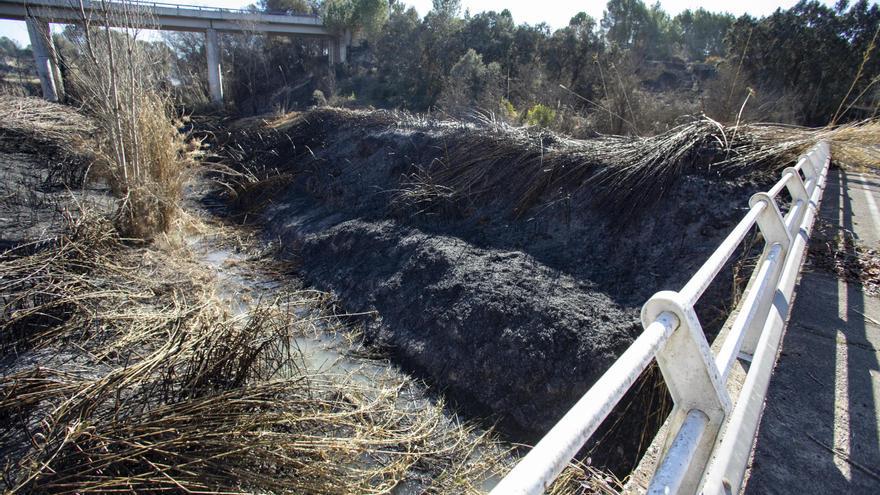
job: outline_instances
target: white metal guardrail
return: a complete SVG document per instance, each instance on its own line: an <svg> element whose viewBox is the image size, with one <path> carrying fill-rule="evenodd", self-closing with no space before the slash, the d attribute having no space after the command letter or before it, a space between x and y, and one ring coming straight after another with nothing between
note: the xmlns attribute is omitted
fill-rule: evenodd
<svg viewBox="0 0 880 495"><path fill-rule="evenodd" d="M663 291L654 295L643 307L641 315L644 331L592 387L492 491L491 495L543 493L581 448L655 357L674 402L662 453L647 492L651 494L730 494L739 492L759 422L763 404L809 236L821 200L830 163L829 143L820 141L792 167L785 169L781 179L768 191L750 197L748 213L680 291ZM738 312L717 354L712 353L693 307L756 223L765 243L748 288L739 305ZM735 406L728 394L726 384L730 370L738 357L751 362ZM785 188L792 199L784 216L776 200Z"/></svg>

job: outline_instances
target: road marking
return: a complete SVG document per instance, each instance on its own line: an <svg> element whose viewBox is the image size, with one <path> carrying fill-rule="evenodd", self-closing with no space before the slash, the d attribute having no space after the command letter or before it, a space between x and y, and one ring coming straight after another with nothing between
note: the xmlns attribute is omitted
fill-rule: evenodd
<svg viewBox="0 0 880 495"><path fill-rule="evenodd" d="M880 210L878 207L874 197L868 185L871 182L862 174L858 174L858 177L865 183L863 188L862 188L866 198L867 204L873 224L874 232L880 234Z"/></svg>

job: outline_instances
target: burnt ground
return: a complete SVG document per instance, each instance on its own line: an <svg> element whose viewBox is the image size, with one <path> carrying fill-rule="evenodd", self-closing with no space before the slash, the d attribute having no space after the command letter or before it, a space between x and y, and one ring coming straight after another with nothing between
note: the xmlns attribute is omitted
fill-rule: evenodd
<svg viewBox="0 0 880 495"><path fill-rule="evenodd" d="M87 433L66 435L60 447L39 440L52 437L50 427L72 432L52 415L59 411L50 401L62 398L44 389L34 394L17 380L36 382L44 375L86 381L106 379L106 375L135 368L139 357L153 353L152 343L136 338L115 338L153 318L161 322L149 328L180 328L196 310L179 311L180 303L201 309L217 303L223 318L198 314L192 320L203 321L210 335L221 335L244 311L256 318L275 310L288 314L279 321L297 330L290 364L304 373L289 381L292 391L304 393L304 404L327 405L321 387L337 384L328 399L349 406L358 404L363 391L373 394L364 403L400 416L376 419L375 411L360 410L342 423L319 425L305 437L307 446L318 442L316 460L284 454L302 473L278 467L278 460L254 462L257 477L274 482L291 472L293 491L344 491L352 494L377 485L372 478L356 489L341 484L346 479L327 477L323 485L307 485L322 476L319 465L338 467L368 478L394 464L395 438L412 428L425 443L424 454L412 444L399 448L406 461L393 486L402 493L473 491L507 469L511 460L507 447L453 416L445 416L442 406L424 394L422 385L335 332L340 323L322 294L299 292L298 280L288 274L287 265L268 258L272 249L255 242L245 230L198 222L201 211L188 211L187 229L174 233L186 246L156 245L117 237L109 218L117 203L105 187L83 177L82 161L65 158L52 147L32 137L12 140L0 125L0 253L6 269L0 276L5 292L0 296L6 318L0 369L6 403L0 417L0 461L3 465L3 484L29 492L47 489L26 487L17 476L32 479L50 477L70 465L83 466L83 475L67 475L66 486L107 489L118 482L130 489L135 478L140 491L162 490L170 476L148 460L149 468L142 470L117 448L134 445L123 435L122 440L100 443L98 450L112 459L98 461L87 451L104 429L131 421L118 399L138 393L139 384L129 381L110 394L117 412L109 419L99 415L109 408L96 402L77 413L76 424L88 423ZM138 461L154 455L173 466L198 466L184 473L222 487L202 461L182 460L170 443L186 435L185 426L201 428L201 420L210 421L210 411L195 414L200 420L162 430L172 435L154 444L152 435L136 433ZM221 454L230 489L242 490L242 468L232 459L241 453L250 463L261 454L250 450L238 420L229 424L230 451ZM559 484L564 491L609 484L591 471L572 466ZM70 226L81 212L98 233L110 232L110 243L80 241ZM47 255L36 273L26 268L14 273L11 261L34 253ZM44 271L53 261L71 256L57 247L79 243L69 271ZM275 416L265 433L289 432L310 421L303 416L282 425ZM235 403L246 403L244 417L249 426L260 411L249 395L244 402L223 398L231 409ZM344 435L342 451L352 456L346 460L333 459L334 451L322 438ZM140 415L162 401L186 401L192 397L162 392L163 397L136 407ZM172 360L164 357L159 377L177 376L186 365ZM185 454L209 451L198 442L206 437L203 429L193 440L180 442ZM248 349L249 343L239 340L215 355L224 360ZM15 340L18 330L27 326L28 332L46 331L33 341ZM202 180L193 180L183 205L191 208L190 195L201 195ZM21 317L17 308L41 305L33 318ZM271 404L289 400L295 393L272 392ZM19 288L32 278L39 289L25 295ZM236 373L260 359L251 354L246 363L228 367ZM270 342L276 337L259 335L259 346L290 345ZM302 437L290 436L297 441L279 441L283 448L303 444ZM426 422L412 425L398 419L412 416ZM166 343L170 332L161 331L157 348ZM100 259L102 272L83 260ZM316 416L332 418L337 411L326 409ZM192 366L217 372L203 361ZM60 326L68 333L46 336ZM131 424L149 424L157 419L135 420ZM102 463L98 469L86 471L92 462ZM174 473L177 488L190 491L185 487ZM266 465L274 466L272 476L265 476ZM49 451L45 461L30 461ZM69 304L78 295L85 304ZM68 297L81 285L85 292ZM51 308L60 296L69 298ZM127 469L138 474L126 480ZM31 467L42 473L27 476ZM148 479L154 469L159 481ZM363 431L351 427L363 421Z"/></svg>
<svg viewBox="0 0 880 495"><path fill-rule="evenodd" d="M236 178L235 194L224 193L243 219L260 221L269 237L281 241L287 257L295 260L304 279L319 289L333 292L347 311L373 315L363 319L366 338L407 369L445 393L468 418L487 418L513 441L536 442L588 388L641 331L638 316L641 305L657 290L680 288L742 216L750 194L767 184L766 170L747 170L721 176L699 155L661 188L644 187L650 198L639 198L640 190L626 190L627 204L604 200L609 193L581 180L564 191L544 189L537 199L524 207L510 193L530 188L521 182L523 166L534 168L538 182L546 145L565 152L566 142L539 139L540 152L533 143L500 138L511 161L509 188L503 159L494 161L491 180L471 182L474 194L455 194L441 182L429 179L449 170L452 157L470 157L471 167L481 167L480 148L472 146L477 131L470 125L432 123L398 115L320 110L281 125L236 126L230 133L215 127L219 155L249 178ZM663 419L664 390L655 376L648 377L625 399L598 435L600 445L592 450L592 462L624 474L633 465ZM718 330L733 299L736 280L744 280L742 258L727 267L701 301L698 311L710 337ZM485 135L487 155L503 148ZM520 156L538 157L527 164Z"/></svg>
<svg viewBox="0 0 880 495"><path fill-rule="evenodd" d="M77 184L71 184L58 175L57 171L61 165L57 157L43 153L27 152L0 144L0 251L40 239L46 239L56 236L64 229L64 215L76 215L84 208L106 213L112 210L112 200L105 186L93 184L81 187Z"/></svg>
<svg viewBox="0 0 880 495"><path fill-rule="evenodd" d="M94 129L92 122L72 108L49 103L37 98L19 98L2 96L3 120L0 124L0 251L25 243L48 239L60 233L64 227L64 216L77 216L84 208L106 214L114 208L106 184L99 180L86 180L94 155L87 144Z"/></svg>

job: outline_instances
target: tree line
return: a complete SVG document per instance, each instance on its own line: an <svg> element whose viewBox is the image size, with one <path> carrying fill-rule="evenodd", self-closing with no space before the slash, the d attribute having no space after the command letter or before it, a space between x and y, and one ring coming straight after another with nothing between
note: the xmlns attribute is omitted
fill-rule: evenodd
<svg viewBox="0 0 880 495"><path fill-rule="evenodd" d="M874 49L880 18L878 6L863 0L850 4L842 0L832 7L808 0L760 19L746 15L739 17L699 9L670 16L657 4L648 7L642 0L610 0L599 21L582 12L573 16L567 26L553 31L546 25L516 24L509 11L462 15L459 0L435 0L431 11L423 18L397 2L391 3L387 19L378 35L365 37L340 87L365 90L364 98L377 106L402 107L417 111L460 107L504 112L502 98L518 110L541 104L561 111L603 115L618 123L611 130L630 132L636 130L620 121L639 120L640 112L627 106L645 105L650 80L654 73L679 67L708 69L709 76L696 87L678 84L680 100L696 100L695 108L722 120L735 120L744 102L752 118L773 117L795 123L822 125L833 119L842 100L862 95L847 115L853 119L877 113L880 59ZM782 102L787 108L773 109Z"/></svg>
<svg viewBox="0 0 880 495"><path fill-rule="evenodd" d="M256 12L321 14L327 28L351 40L349 63L330 66L327 40L304 37L268 36L258 32L222 35L223 82L230 107L246 115L323 104L400 108L418 112L443 112L458 118L485 117L549 126L577 135L590 133L647 134L663 131L681 120L681 116L703 113L719 121L762 120L811 125L876 116L880 102L880 55L877 48L880 7L866 0L837 2L833 7L807 0L762 18L711 12L701 8L670 15L657 3L649 5L642 0L609 0L599 20L583 12L575 13L566 26L553 30L546 24L516 23L510 11L471 13L463 10L459 0L433 0L432 8L424 17L398 0L263 0L249 8ZM155 68L169 75L181 103L190 106L207 103L204 36L199 33L169 33L153 48L164 62Z"/></svg>

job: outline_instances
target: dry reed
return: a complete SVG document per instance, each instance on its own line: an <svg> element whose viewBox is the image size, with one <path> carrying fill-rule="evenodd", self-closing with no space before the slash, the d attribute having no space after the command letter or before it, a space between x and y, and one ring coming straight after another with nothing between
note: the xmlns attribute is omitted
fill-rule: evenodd
<svg viewBox="0 0 880 495"><path fill-rule="evenodd" d="M83 13L75 29L69 30L67 36L73 49L65 58L72 96L81 104L84 112L93 118L99 130L95 164L96 173L107 179L115 195L120 199L116 219L117 226L127 237L147 239L167 230L177 213L187 165L187 150L183 138L174 126L171 101L163 75L155 71L159 53L147 43L138 39L141 30L156 25L145 10L138 5L123 1L97 5L101 15L89 16Z"/></svg>
<svg viewBox="0 0 880 495"><path fill-rule="evenodd" d="M316 374L307 368L292 342L297 337L314 329L308 317L297 317L278 300L268 300L246 315L236 315L217 297L203 266L184 258L172 258L154 248L125 246L109 221L83 213L69 216L68 233L48 243L21 246L0 256L0 341L8 356L19 356L0 373L0 439L5 489L10 493L162 492L239 493L387 493L404 484L431 493L477 493L484 479L510 468L510 453L485 433L449 418L442 403L412 399L412 383L404 379L367 385L343 375ZM574 466L554 488L554 493L588 493L610 482L586 466ZM283 300L295 299L298 306L318 298L312 291L284 293Z"/></svg>
<svg viewBox="0 0 880 495"><path fill-rule="evenodd" d="M47 181L51 184L58 184L74 187L81 186L89 166L94 159L94 153L90 146L91 140L96 130L94 122L73 108L47 101L40 98L5 96L0 95L0 147L7 152L14 151L32 153L37 153L46 158L49 171Z"/></svg>
<svg viewBox="0 0 880 495"><path fill-rule="evenodd" d="M297 141L294 156L264 158L268 168L285 170L279 160L294 161L318 151L334 130L343 127L387 129L396 128L429 132L438 142L439 155L432 162L420 164L419 172L402 178L393 200L411 210L430 211L455 205L496 202L508 203L515 215L521 215L536 205L555 201L587 188L596 207L614 211L617 218L623 219L661 199L685 175L700 175L720 180L748 178L763 182L774 181L780 170L789 165L819 140L829 140L835 161L875 166L880 155L876 146L880 139L880 123L870 121L829 128L812 129L770 124L751 124L727 126L705 117L699 117L659 135L647 138L600 135L586 140L576 140L546 131L515 127L489 120L481 123L443 122L399 112L368 112L332 109L318 109L278 125L267 124L264 129L249 132L259 136L260 142L272 147L293 136ZM260 173L251 173L254 182Z"/></svg>

